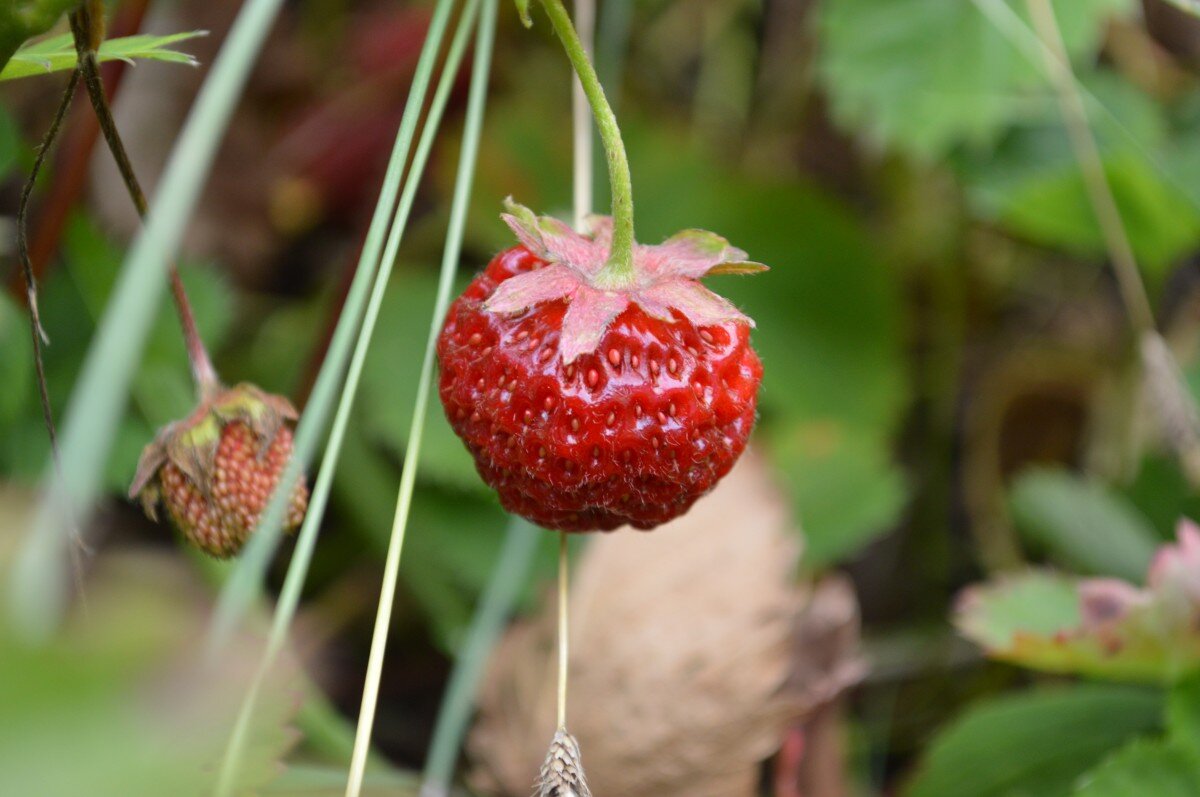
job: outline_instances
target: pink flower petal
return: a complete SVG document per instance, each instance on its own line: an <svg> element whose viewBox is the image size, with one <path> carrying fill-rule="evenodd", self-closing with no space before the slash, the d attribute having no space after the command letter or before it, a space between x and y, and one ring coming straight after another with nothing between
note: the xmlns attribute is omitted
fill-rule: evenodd
<svg viewBox="0 0 1200 797"><path fill-rule="evenodd" d="M693 279L666 279L637 291L633 299L649 314L662 318L664 309L676 309L697 326L715 325L732 321L746 323L753 327L755 323L735 307L732 303L709 290Z"/></svg>
<svg viewBox="0 0 1200 797"><path fill-rule="evenodd" d="M504 314L520 312L540 303L565 299L569 300L583 284L583 278L576 270L564 265L550 265L538 270L520 274L502 282L484 304L486 311Z"/></svg>
<svg viewBox="0 0 1200 797"><path fill-rule="evenodd" d="M609 324L629 305L630 295L624 292L599 290L584 286L578 290L571 301L564 317L559 346L564 364L570 364L581 355L595 351Z"/></svg>

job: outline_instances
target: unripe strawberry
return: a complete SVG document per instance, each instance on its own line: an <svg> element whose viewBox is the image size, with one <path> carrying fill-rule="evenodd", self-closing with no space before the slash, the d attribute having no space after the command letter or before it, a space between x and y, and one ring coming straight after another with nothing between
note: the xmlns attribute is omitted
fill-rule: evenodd
<svg viewBox="0 0 1200 797"><path fill-rule="evenodd" d="M254 529L292 453L292 432L287 422L296 420L296 410L285 398L263 392L251 384L221 390L203 401L188 418L168 424L143 451L129 495L140 499L147 516L157 521L160 502L185 539L218 559L237 555ZM285 531L292 531L301 524L308 504L308 488L301 478L292 491L284 522Z"/></svg>

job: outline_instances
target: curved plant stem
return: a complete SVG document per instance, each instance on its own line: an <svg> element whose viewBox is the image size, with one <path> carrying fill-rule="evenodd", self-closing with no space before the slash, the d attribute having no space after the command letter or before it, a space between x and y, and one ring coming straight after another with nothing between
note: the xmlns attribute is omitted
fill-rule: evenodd
<svg viewBox="0 0 1200 797"><path fill-rule="evenodd" d="M374 720L399 568L418 465L427 405L431 388L436 337L450 300L454 277L461 249L465 220L474 174L495 30L496 0L483 0L476 41L466 120L436 299L426 343L398 493L397 506L387 554L378 610L375 622L346 793L347 797L359 797Z"/></svg>
<svg viewBox="0 0 1200 797"><path fill-rule="evenodd" d="M112 114L100 73L97 49L103 40L102 5L93 1L82 5L69 16L78 56L77 72L81 73L82 79L102 133L138 215L144 219L148 209L148 204ZM169 269L170 287L179 318L194 379L202 398L208 398L220 389L219 381L208 352L198 331L194 315L177 267L172 264Z"/></svg>
<svg viewBox="0 0 1200 797"><path fill-rule="evenodd" d="M531 568L542 531L521 518L513 516L509 521L502 550L483 593L456 659L440 708L422 778L420 797L444 797L448 794L454 768L488 658L518 597Z"/></svg>
<svg viewBox="0 0 1200 797"><path fill-rule="evenodd" d="M70 535L70 519L86 517L100 487L104 466L115 440L131 382L152 325L165 279L166 265L174 255L241 90L283 0L246 0L193 106L166 167L154 205L125 259L103 318L92 341L61 428L62 485L48 479L30 529L18 553L9 585L10 611L15 627L28 638L45 638L60 621L66 605L63 549ZM295 481L298 470L286 484L288 490Z"/></svg>
<svg viewBox="0 0 1200 797"><path fill-rule="evenodd" d="M314 550L366 354L402 233L463 56L472 17L464 14L451 45L392 224L382 262L376 248L374 264L360 266L361 272L374 275L375 282L362 324L321 466L275 611L265 651L245 696L221 765L216 794L221 796L233 793L249 726L261 689L281 652L297 608ZM453 0L441 0L431 23L418 66L416 82L408 100L398 137L399 144L393 154L394 161L401 166L406 159L424 99L434 61L443 39ZM391 209L397 186L392 187L391 197L381 201L387 211ZM223 630L217 639L222 639L227 631ZM219 625L224 630L233 625ZM386 184L382 194L389 193Z"/></svg>
<svg viewBox="0 0 1200 797"><path fill-rule="evenodd" d="M75 93L79 79L79 69L72 71L53 119L40 145L31 170L20 196L17 218L17 237L18 249L25 286L36 377L44 423L48 434L54 466L61 480L61 464L59 456L56 430L46 382L43 354L43 345L49 341L40 319L37 289L37 281L29 251L27 229L29 204L37 179L60 130Z"/></svg>
<svg viewBox="0 0 1200 797"><path fill-rule="evenodd" d="M541 0L544 7L580 82L592 110L606 155L612 199L613 235L610 257L596 278L596 284L617 287L627 286L634 280L633 259L634 232L633 217L632 184L627 156L616 119L587 53L561 0Z"/></svg>

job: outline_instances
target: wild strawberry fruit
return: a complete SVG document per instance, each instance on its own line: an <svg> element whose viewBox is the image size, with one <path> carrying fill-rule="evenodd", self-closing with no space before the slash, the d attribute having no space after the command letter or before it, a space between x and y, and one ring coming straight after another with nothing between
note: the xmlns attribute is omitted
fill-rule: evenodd
<svg viewBox="0 0 1200 797"><path fill-rule="evenodd" d="M627 524L646 530L680 515L722 478L742 453L753 425L763 366L748 340L752 321L697 280L716 273L750 273L766 269L716 234L695 230L683 231L657 246L634 245L632 277L615 286L601 274L611 249L612 219L595 216L590 235L579 235L561 222L509 202L504 218L522 243L499 254L451 306L438 340L441 400L450 423L472 453L481 477L496 490L505 508L544 527L572 531L609 530Z"/></svg>
<svg viewBox="0 0 1200 797"><path fill-rule="evenodd" d="M293 437L288 422L297 419L296 411L287 399L264 392L252 385L242 384L230 389L222 389L205 399L188 418L168 424L142 452L129 497L139 497L148 516L156 521L160 502L185 539L218 559L238 554L256 525L292 453ZM294 530L303 521L309 493L302 479L292 492L284 524L285 530Z"/></svg>

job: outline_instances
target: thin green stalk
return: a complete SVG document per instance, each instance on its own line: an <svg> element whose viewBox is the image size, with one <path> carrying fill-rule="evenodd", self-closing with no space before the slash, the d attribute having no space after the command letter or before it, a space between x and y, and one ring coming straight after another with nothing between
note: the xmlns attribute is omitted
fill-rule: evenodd
<svg viewBox="0 0 1200 797"><path fill-rule="evenodd" d="M436 338L449 303L463 236L464 225L477 158L478 146L484 111L496 21L496 0L485 0L478 29L462 146L439 280L438 291L428 333L398 494L397 506L387 554L378 610L373 634L346 793L347 797L359 797L374 720L401 556L418 465L423 431L432 378Z"/></svg>
<svg viewBox="0 0 1200 797"><path fill-rule="evenodd" d="M573 196L574 224L577 231L583 232L587 218L592 213L593 185L593 127L589 109L588 98L577 75L572 81L573 179ZM579 36L586 53L594 50L595 0L575 0L574 7Z"/></svg>
<svg viewBox="0 0 1200 797"><path fill-rule="evenodd" d="M258 695L286 641L288 630L297 608L314 549L364 362L400 240L464 53L477 14L479 0L470 0L455 33L404 188L359 334L320 471L277 605L264 654L240 710L221 768L216 794L225 797L232 792ZM431 46L435 53L440 45L440 40ZM452 0L442 0L448 9Z"/></svg>
<svg viewBox="0 0 1200 797"><path fill-rule="evenodd" d="M612 287L627 287L635 278L633 263L634 227L633 220L632 181L627 157L617 121L586 51L561 0L541 0L550 20L579 79L592 110L607 158L610 188L612 198L613 236L609 259L596 278L596 284Z"/></svg>
<svg viewBox="0 0 1200 797"><path fill-rule="evenodd" d="M512 517L509 522L503 546L457 656L453 670L440 706L429 752L423 772L420 797L444 797L448 794L455 766L488 657L511 613L532 566L542 531L519 517Z"/></svg>
<svg viewBox="0 0 1200 797"><path fill-rule="evenodd" d="M72 518L86 518L98 491L128 397L130 384L142 354L164 288L167 266L175 255L184 230L212 164L216 149L261 46L283 0L246 0L191 111L166 168L154 206L126 258L106 312L91 345L62 425L61 444L63 475L61 482L48 474L32 527L17 557L10 589L10 609L18 627L30 638L46 638L61 619L67 603L65 556Z"/></svg>
<svg viewBox="0 0 1200 797"><path fill-rule="evenodd" d="M311 395L296 430L293 456L234 570L219 597L209 635L210 655L222 647L261 592L263 577L279 542L283 517L293 486L306 466L322 432L350 352L350 346L364 316L367 296L380 265L385 238L392 226L392 217L435 64L455 0L438 0L419 60L379 197L352 283ZM304 582L336 465L341 433L329 440L280 598L282 621L285 630ZM293 578L293 567L299 575Z"/></svg>
<svg viewBox="0 0 1200 797"><path fill-rule="evenodd" d="M521 518L513 516L508 524L504 545L474 614L462 646L458 653L439 710L422 778L420 797L446 797L487 660L518 597L520 589L532 567L541 531ZM593 131L590 111L580 83L576 78L573 88L572 116L574 151L573 166L574 212L576 228L581 230L591 210L594 166L592 140ZM595 8L594 0L576 0L575 7L581 38L586 48L592 49Z"/></svg>
<svg viewBox="0 0 1200 797"><path fill-rule="evenodd" d="M1154 330L1155 326L1150 303L1137 266L1135 255L1106 175L1098 146L1089 126L1086 109L1070 65L1069 58L1050 0L1026 0L1037 34L1047 48L1044 52L1046 69L1057 94L1069 139L1077 161L1113 267L1118 286L1135 332L1140 336Z"/></svg>
<svg viewBox="0 0 1200 797"><path fill-rule="evenodd" d="M971 0L975 6L993 26L1004 37L1034 66L1050 77L1047 58L1055 58L1053 53L1042 39L1005 0ZM1167 167L1159 156L1151 150L1111 107L1075 79L1074 89L1083 99L1089 108L1103 115L1107 125L1118 132L1132 148L1152 166L1160 178L1170 185L1180 190L1182 196L1193 206L1200 208L1200 200L1192 197L1191 186L1176 173Z"/></svg>

